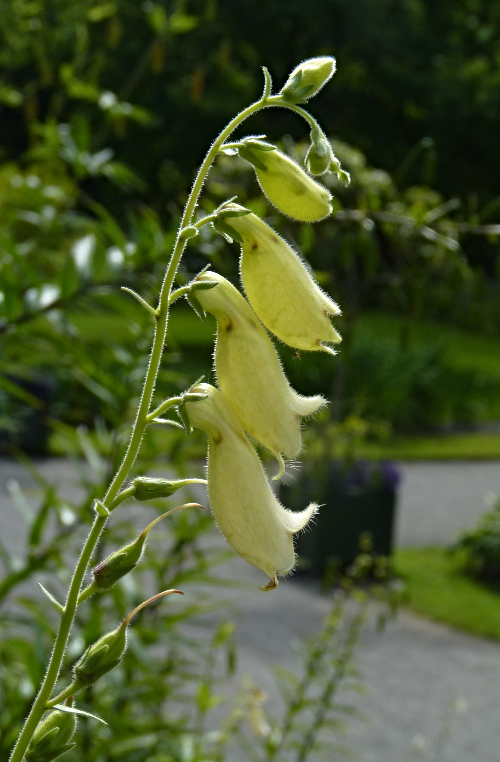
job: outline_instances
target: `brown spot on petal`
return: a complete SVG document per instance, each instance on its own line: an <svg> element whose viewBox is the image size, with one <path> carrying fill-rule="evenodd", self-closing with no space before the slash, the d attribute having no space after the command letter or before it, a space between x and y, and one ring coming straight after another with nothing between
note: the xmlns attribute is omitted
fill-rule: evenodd
<svg viewBox="0 0 500 762"><path fill-rule="evenodd" d="M251 247L252 252L253 251L257 249L258 249L258 243L256 242L254 242Z"/></svg>

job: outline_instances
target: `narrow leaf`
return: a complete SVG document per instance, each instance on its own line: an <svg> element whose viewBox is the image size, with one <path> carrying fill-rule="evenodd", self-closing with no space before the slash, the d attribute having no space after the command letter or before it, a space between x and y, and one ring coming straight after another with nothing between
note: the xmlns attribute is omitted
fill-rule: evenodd
<svg viewBox="0 0 500 762"><path fill-rule="evenodd" d="M271 95L272 91L272 81L271 76L267 68L268 67L263 66L262 68L264 76L265 83L264 84L263 99L267 99Z"/></svg>
<svg viewBox="0 0 500 762"><path fill-rule="evenodd" d="M60 613L63 613L64 609L64 608L50 592L44 588L44 586L39 582L38 581L38 585L49 600Z"/></svg>
<svg viewBox="0 0 500 762"><path fill-rule="evenodd" d="M60 704L56 704L53 708L65 712L83 716L94 719L98 721L107 726L109 724L101 718L95 715L88 712L64 705Z"/></svg>

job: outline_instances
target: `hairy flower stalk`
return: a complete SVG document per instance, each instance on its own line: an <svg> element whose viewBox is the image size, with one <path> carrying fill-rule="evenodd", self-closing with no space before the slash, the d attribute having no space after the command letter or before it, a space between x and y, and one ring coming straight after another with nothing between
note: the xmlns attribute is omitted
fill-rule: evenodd
<svg viewBox="0 0 500 762"><path fill-rule="evenodd" d="M93 554L112 511L134 496L140 501L171 494L181 484L141 477L124 487L136 460L146 428L154 423L173 423L159 416L176 403L183 422L203 429L208 435L208 487L213 513L228 542L244 558L270 576L266 591L277 586L277 576L287 575L295 563L293 535L305 527L316 511L314 503L298 514L285 509L274 496L262 466L245 433L245 429L278 456L296 454L300 449L300 417L314 413L323 402L321 397L302 398L288 385L272 344L257 318L279 339L299 349L333 352L327 345L341 340L328 318L341 312L335 303L320 290L295 252L258 217L229 202L202 220L195 217L199 197L211 165L219 153L244 147L240 154L254 165L263 191L278 209L298 220L316 221L331 213L330 194L294 162L271 145L255 139L228 144L229 137L243 121L260 110L272 106L291 109L312 127L316 121L298 105L319 91L335 71L335 60L326 56L303 62L292 73L280 94L272 95L272 82L266 69L264 95L233 118L213 142L196 176L185 207L156 308L131 291L155 322L155 332L140 400L125 455L103 498L95 501L95 517L71 578L64 605L57 604L60 622L45 676L11 755L10 762L49 762L70 748L74 721L62 719L56 706L83 686L88 686L117 665L125 652L127 624L139 607L119 626L89 647L75 666L75 681L61 694L52 698L77 610L96 586L105 590L125 573L131 572L140 558L145 535L110 556L86 590L81 589ZM219 327L216 355L217 376L222 392L206 384L197 384L176 398L152 404L166 339L170 304L189 291L192 305L215 312ZM237 291L219 276L208 274L214 285L174 289L174 278L186 245L208 221L225 236L242 242L241 275L251 308ZM330 156L323 137L312 133L313 148L307 157L310 171L323 171ZM164 591L150 600L175 591Z"/></svg>
<svg viewBox="0 0 500 762"><path fill-rule="evenodd" d="M243 285L250 304L261 321L271 332L285 343L301 350L336 352L324 343L339 343L341 338L330 322L329 316L340 315L340 308L317 285L296 253L274 230L254 214L231 218L231 226L237 230L243 240L240 268Z"/></svg>
<svg viewBox="0 0 500 762"><path fill-rule="evenodd" d="M212 511L220 530L234 550L249 562L263 571L271 578L269 584L261 589L269 590L277 587L277 576L284 576L293 568L295 561L293 535L305 527L317 510L317 506L312 504L300 513L295 513L284 508L273 494L259 458L247 438L241 422L222 392L207 384L199 384L194 390L206 393L206 399L186 403L186 410L192 426L204 430L208 437L208 490Z"/></svg>
<svg viewBox="0 0 500 762"><path fill-rule="evenodd" d="M207 272L200 276L199 280L217 281L217 285L209 290L196 292L203 308L214 315L217 320L217 335L215 353L215 364L218 386L237 414L244 428L259 442L274 453L282 464L281 453L290 458L297 456L301 448L300 418L316 412L326 401L320 396L304 397L291 388L283 372L278 356L268 335L248 303L231 283L217 273Z"/></svg>

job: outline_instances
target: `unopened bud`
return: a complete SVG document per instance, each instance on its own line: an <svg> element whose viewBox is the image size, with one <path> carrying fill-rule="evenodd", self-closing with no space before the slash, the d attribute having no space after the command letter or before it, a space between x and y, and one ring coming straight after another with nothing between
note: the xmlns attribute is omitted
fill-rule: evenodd
<svg viewBox="0 0 500 762"><path fill-rule="evenodd" d="M311 144L305 158L305 163L308 171L313 175L322 175L328 171L333 159L333 154L331 146L326 137L317 126L311 132Z"/></svg>
<svg viewBox="0 0 500 762"><path fill-rule="evenodd" d="M306 101L310 98L318 93L334 74L336 67L336 63L333 57L323 56L306 60L294 69L291 73L280 94L286 100L292 103L298 103Z"/></svg>
<svg viewBox="0 0 500 762"><path fill-rule="evenodd" d="M135 608L117 628L103 636L92 645L88 647L82 656L74 666L75 684L75 691L82 687L90 686L106 673L114 668L120 663L127 646L127 627L133 616L146 605L161 597L175 592L182 594L177 590L168 590L158 594Z"/></svg>
<svg viewBox="0 0 500 762"><path fill-rule="evenodd" d="M189 479L177 480L170 480L159 478L138 477L131 483L135 488L134 499L141 501L145 501L160 498L169 497L179 489L193 482Z"/></svg>
<svg viewBox="0 0 500 762"><path fill-rule="evenodd" d="M331 195L327 189L316 182L299 166L287 156L276 149L272 150L264 149L259 144L263 141L252 141L250 149L243 140L242 146L239 150L240 156L253 164L260 185L264 193L272 204L280 211L297 220L307 222L319 221L331 213ZM234 224L237 219L231 220L231 227L239 231L238 226ZM238 237L233 235L239 242Z"/></svg>
<svg viewBox="0 0 500 762"><path fill-rule="evenodd" d="M187 503L168 511L151 522L135 540L112 553L92 570L94 579L93 584L94 588L100 591L109 589L120 579L134 569L140 561L145 545L147 537L152 528L160 521L173 513L186 507L203 507L196 503ZM187 480L179 480L179 484L169 492L154 495L154 497L166 497L180 487L194 482L206 483L205 480L185 479ZM176 484L176 482L169 482L165 480L152 480L150 482L159 482L163 481L167 484ZM148 481L145 477L138 477L133 483L139 480ZM152 499L151 493L149 497L137 498L145 500Z"/></svg>
<svg viewBox="0 0 500 762"><path fill-rule="evenodd" d="M55 710L48 713L36 728L25 755L25 762L50 762L72 748L76 745L70 742L76 728L76 714L59 710Z"/></svg>
<svg viewBox="0 0 500 762"><path fill-rule="evenodd" d="M99 590L106 590L112 587L117 581L135 568L139 562L143 552L146 539L146 536L141 534L135 541L110 554L107 558L94 567L92 571L95 587Z"/></svg>

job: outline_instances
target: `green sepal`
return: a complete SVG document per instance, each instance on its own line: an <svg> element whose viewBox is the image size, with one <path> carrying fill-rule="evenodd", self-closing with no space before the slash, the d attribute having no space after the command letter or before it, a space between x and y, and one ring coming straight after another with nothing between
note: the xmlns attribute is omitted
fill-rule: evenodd
<svg viewBox="0 0 500 762"><path fill-rule="evenodd" d="M35 762L35 760L43 760L47 758L46 754L50 753L50 748L59 733L59 727L53 727L44 734L37 738L33 750L28 750L26 757L27 762Z"/></svg>
<svg viewBox="0 0 500 762"><path fill-rule="evenodd" d="M206 314L201 304L192 290L186 296L187 301L196 314L201 320L205 321L206 317Z"/></svg>
<svg viewBox="0 0 500 762"><path fill-rule="evenodd" d="M184 396L184 402L194 402L201 401L207 398L209 394L199 393L186 393Z"/></svg>
<svg viewBox="0 0 500 762"><path fill-rule="evenodd" d="M267 172L267 168L263 161L258 156L255 151L245 145L239 145L238 152L241 158L250 163L256 168Z"/></svg>
<svg viewBox="0 0 500 762"><path fill-rule="evenodd" d="M111 632L106 634L92 645L88 647L74 667L74 674L77 682L84 686L92 685L98 679L119 664L122 658L126 648L126 627L120 626Z"/></svg>
<svg viewBox="0 0 500 762"><path fill-rule="evenodd" d="M192 282L191 287L192 290L208 290L218 285L218 281L212 280L196 281L196 280Z"/></svg>
<svg viewBox="0 0 500 762"><path fill-rule="evenodd" d="M235 240L242 244L243 244L243 239L240 233L222 219L218 219L213 221L212 226L213 224L214 229L231 243Z"/></svg>
<svg viewBox="0 0 500 762"><path fill-rule="evenodd" d="M261 151L268 152L277 150L277 147L274 145L266 142L254 137L249 137L242 140L241 143L244 147L248 147L256 149Z"/></svg>
<svg viewBox="0 0 500 762"><path fill-rule="evenodd" d="M76 726L76 719L74 715L67 714L57 709L49 712L38 725L28 746L25 757L25 762L50 762L75 746L69 742L74 733Z"/></svg>
<svg viewBox="0 0 500 762"><path fill-rule="evenodd" d="M299 103L304 100L306 100L308 95L314 90L314 85L311 84L300 87L295 88L294 91L289 93L282 92L283 97L288 100L294 103Z"/></svg>
<svg viewBox="0 0 500 762"><path fill-rule="evenodd" d="M183 400L177 407L177 411L180 419L184 428L186 435L189 436L192 432L192 428L185 407L185 401Z"/></svg>
<svg viewBox="0 0 500 762"><path fill-rule="evenodd" d="M245 216L251 213L250 209L243 208L237 209L231 208L226 209L228 210L221 210L219 218L222 219Z"/></svg>
<svg viewBox="0 0 500 762"><path fill-rule="evenodd" d="M95 584L99 590L106 590L110 588L121 578L133 570L138 563L142 554L145 537L142 543L137 540L127 545L111 554L105 559L93 568L92 572Z"/></svg>

